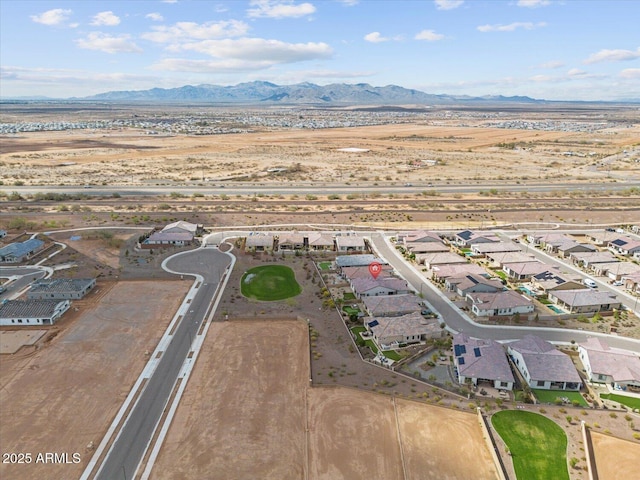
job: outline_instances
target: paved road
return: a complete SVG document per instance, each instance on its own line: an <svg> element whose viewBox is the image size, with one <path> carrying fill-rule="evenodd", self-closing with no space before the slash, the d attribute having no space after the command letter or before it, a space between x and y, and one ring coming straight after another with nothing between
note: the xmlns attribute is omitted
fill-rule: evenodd
<svg viewBox="0 0 640 480"><path fill-rule="evenodd" d="M0 267L0 277L8 278L11 277L18 277L6 287L6 291L0 294L0 300L9 299L25 288L29 284L38 279L42 278L46 275L46 271L44 269L30 268Z"/></svg>
<svg viewBox="0 0 640 480"><path fill-rule="evenodd" d="M214 248L203 248L173 257L167 263L167 268L175 272L201 275L204 280L185 315L177 327L173 336L157 367L132 410L112 447L104 461L96 478L101 480L128 479L133 478L144 455L172 391L181 368L188 354L192 342L205 318L217 287L224 271L230 263L230 257Z"/></svg>
<svg viewBox="0 0 640 480"><path fill-rule="evenodd" d="M423 275L405 261L394 248L389 245L381 233L373 233L371 236L373 244L378 253L392 265L417 291L422 293L425 299L441 314L444 321L449 328L458 332L463 332L473 337L480 338L489 338L499 341L514 340L519 339L528 334L534 334L548 341L569 343L573 340L581 342L592 336L604 337L610 346L633 351L640 352L640 340L582 331L563 329L539 327L484 325L477 324L464 314L441 295L438 289L425 279Z"/></svg>
<svg viewBox="0 0 640 480"><path fill-rule="evenodd" d="M314 194L318 195L337 194L343 195L355 193L362 194L385 194L420 193L426 190L435 190L441 193L477 193L482 190L496 189L500 191L525 192L578 191L612 191L625 190L632 186L637 186L637 182L619 181L611 184L597 183L563 183L553 184L532 182L519 184L502 182L494 182L452 185L446 184L415 183L410 185L361 185L327 184L317 183L289 185L249 184L229 183L222 187L221 182L213 183L209 186L182 185L168 186L97 186L90 188L75 186L16 186L11 189L21 194L33 194L41 192L74 194L83 194L93 196L111 196L116 193L123 196L149 196L166 195L178 191L183 194L190 195L194 193L238 195L254 195L258 193L272 195L299 195Z"/></svg>

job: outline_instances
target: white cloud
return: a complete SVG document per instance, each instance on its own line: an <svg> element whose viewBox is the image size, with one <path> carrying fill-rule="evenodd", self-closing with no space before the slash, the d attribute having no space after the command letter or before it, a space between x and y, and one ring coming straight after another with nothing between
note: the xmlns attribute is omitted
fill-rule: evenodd
<svg viewBox="0 0 640 480"><path fill-rule="evenodd" d="M117 26L120 22L120 18L111 11L106 11L98 13L94 16L91 25L98 26Z"/></svg>
<svg viewBox="0 0 640 480"><path fill-rule="evenodd" d="M146 15L145 14L145 18L147 18L153 21L162 21L165 19L164 18L161 14L156 12L153 12Z"/></svg>
<svg viewBox="0 0 640 480"><path fill-rule="evenodd" d="M354 6L358 4L359 2L359 0L339 0L340 2L346 6Z"/></svg>
<svg viewBox="0 0 640 480"><path fill-rule="evenodd" d="M617 49L615 50L603 49L598 52L593 54L586 59L583 63L588 64L603 62L614 62L634 60L640 58L640 46L636 51L629 50Z"/></svg>
<svg viewBox="0 0 640 480"><path fill-rule="evenodd" d="M564 66L564 63L560 61L550 61L540 65L540 68L549 69L554 69L559 68Z"/></svg>
<svg viewBox="0 0 640 480"><path fill-rule="evenodd" d="M530 8L535 8L548 5L551 3L550 0L518 0L517 5L517 6L521 7Z"/></svg>
<svg viewBox="0 0 640 480"><path fill-rule="evenodd" d="M76 43L80 48L92 50L96 50L111 54L118 53L142 52L142 49L137 46L131 39L130 35L126 35L113 36L99 32L90 32L86 38L76 40Z"/></svg>
<svg viewBox="0 0 640 480"><path fill-rule="evenodd" d="M445 37L443 34L439 34L432 30L423 30L417 34L414 38L417 40L436 41L443 39Z"/></svg>
<svg viewBox="0 0 640 480"><path fill-rule="evenodd" d="M621 78L630 79L640 79L640 68L632 68L628 69L625 69L621 71L619 75Z"/></svg>
<svg viewBox="0 0 640 480"><path fill-rule="evenodd" d="M380 32L372 32L364 36L364 40L365 40L372 43L379 43L389 41L390 39L381 35Z"/></svg>
<svg viewBox="0 0 640 480"><path fill-rule="evenodd" d="M72 10L58 9L54 9L41 13L43 14L38 15L34 15L30 16L31 20L37 23L52 26L61 24L65 22L72 13Z"/></svg>
<svg viewBox="0 0 640 480"><path fill-rule="evenodd" d="M152 65L151 69L156 70L180 72L207 73L233 73L250 72L258 70L263 70L271 67L273 63L266 61L247 61L234 59L222 60L193 60L178 58L166 58Z"/></svg>
<svg viewBox="0 0 640 480"><path fill-rule="evenodd" d="M581 70L577 68L572 68L567 72L567 76L576 78L579 77L584 77L588 75L589 74L585 71Z"/></svg>
<svg viewBox="0 0 640 480"><path fill-rule="evenodd" d="M223 37L232 37L244 35L249 31L249 27L245 22L234 20L229 21L211 22L200 24L193 22L179 22L171 26L156 26L152 27L153 31L142 34L141 37L147 40L159 43L164 43L175 42L183 40L205 40Z"/></svg>
<svg viewBox="0 0 640 480"><path fill-rule="evenodd" d="M514 31L518 29L522 29L529 30L546 26L546 22L531 23L533 22L513 22L513 23L506 25L497 24L493 25L481 25L476 28L481 32L491 32L495 31L502 32L507 32Z"/></svg>
<svg viewBox="0 0 640 480"><path fill-rule="evenodd" d="M435 5L438 10L448 10L455 9L462 5L464 2L464 0L434 0Z"/></svg>
<svg viewBox="0 0 640 480"><path fill-rule="evenodd" d="M250 18L259 18L263 17L274 18L296 18L312 14L316 11L315 6L310 3L293 4L293 2L285 0L278 1L270 0L251 0L250 4L253 8L246 11Z"/></svg>
<svg viewBox="0 0 640 480"><path fill-rule="evenodd" d="M277 40L270 40L258 38L243 38L239 39L209 40L193 43L187 43L179 46L178 49L193 51L209 55L213 57L276 64L292 63L318 59L329 58L333 52L330 46L324 43L287 43Z"/></svg>

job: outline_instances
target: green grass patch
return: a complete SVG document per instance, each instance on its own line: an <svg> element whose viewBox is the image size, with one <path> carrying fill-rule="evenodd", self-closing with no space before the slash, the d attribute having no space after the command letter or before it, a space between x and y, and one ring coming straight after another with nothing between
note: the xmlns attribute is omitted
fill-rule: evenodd
<svg viewBox="0 0 640 480"><path fill-rule="evenodd" d="M632 397L630 397L614 394L600 394L601 398L616 402L625 405L630 408L635 409L640 409L640 399Z"/></svg>
<svg viewBox="0 0 640 480"><path fill-rule="evenodd" d="M283 265L267 265L253 268L245 272L241 280L241 293L246 297L262 301L275 301L293 297L301 293L302 289L295 279L295 274L291 268Z"/></svg>
<svg viewBox="0 0 640 480"><path fill-rule="evenodd" d="M567 445L567 438L561 427L544 416L531 412L512 410L507 410L495 413L491 420L493 426L503 439L510 450L517 478L529 480L546 480L550 479L559 480L569 480L566 455Z"/></svg>
<svg viewBox="0 0 640 480"><path fill-rule="evenodd" d="M319 269L323 271L327 271L330 270L331 264L331 262L320 262L319 264L318 262Z"/></svg>
<svg viewBox="0 0 640 480"><path fill-rule="evenodd" d="M393 350L388 351L384 351L382 352L384 356L394 361L399 361L402 357L399 353ZM378 354L379 350L377 346L373 340L369 339L362 339L367 347L371 349L374 354ZM356 336L356 338L363 338L359 335L367 330L364 326L357 326L350 329Z"/></svg>
<svg viewBox="0 0 640 480"><path fill-rule="evenodd" d="M343 306L342 310L350 316L352 315L356 315L361 312L360 311L358 308L354 308L350 306Z"/></svg>
<svg viewBox="0 0 640 480"><path fill-rule="evenodd" d="M501 278L503 280L507 280L507 275L504 271L500 270L494 270L493 273L497 276Z"/></svg>
<svg viewBox="0 0 640 480"><path fill-rule="evenodd" d="M572 392L552 390L547 390L533 389L532 391L535 395L540 403L557 403L557 399L566 397L571 403L578 402L580 406L588 407L589 405L583 397L579 392Z"/></svg>
<svg viewBox="0 0 640 480"><path fill-rule="evenodd" d="M539 297L538 300L541 303L545 305L551 305L552 303L551 301L546 298L543 297Z"/></svg>
<svg viewBox="0 0 640 480"><path fill-rule="evenodd" d="M355 294L350 292L345 292L343 295L343 299L346 301L355 300Z"/></svg>

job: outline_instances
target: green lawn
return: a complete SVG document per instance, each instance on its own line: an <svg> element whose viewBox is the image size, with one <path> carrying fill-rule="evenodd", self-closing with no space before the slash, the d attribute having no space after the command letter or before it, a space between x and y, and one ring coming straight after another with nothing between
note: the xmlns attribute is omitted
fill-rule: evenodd
<svg viewBox="0 0 640 480"><path fill-rule="evenodd" d="M533 392L537 398L539 402L544 403L555 403L558 397L564 397L568 398L570 402L578 401L581 406L588 407L589 405L583 397L579 392L569 392L554 390L546 390L532 389Z"/></svg>
<svg viewBox="0 0 640 480"><path fill-rule="evenodd" d="M360 311L358 308L354 308L350 306L343 306L342 310L350 316L352 315L356 315L361 312Z"/></svg>
<svg viewBox="0 0 640 480"><path fill-rule="evenodd" d="M550 479L559 480L569 480L566 456L567 438L561 427L544 416L532 412L513 410L499 411L491 417L492 425L500 435L510 450L517 478L521 480L546 480Z"/></svg>
<svg viewBox="0 0 640 480"><path fill-rule="evenodd" d="M330 270L331 264L331 262L321 262L317 264L319 265L320 270L325 271Z"/></svg>
<svg viewBox="0 0 640 480"><path fill-rule="evenodd" d="M345 292L343 295L343 299L346 301L355 300L355 294L350 292Z"/></svg>
<svg viewBox="0 0 640 480"><path fill-rule="evenodd" d="M384 356L394 361L398 361L403 357L395 351L391 350L392 351L384 351L382 352ZM365 345L372 350L373 353L376 354L379 352L378 348L374 341L370 339L365 340ZM366 328L363 326L357 326L350 329L356 336L356 338L361 338L359 333L365 332Z"/></svg>
<svg viewBox="0 0 640 480"><path fill-rule="evenodd" d="M633 409L640 409L640 399L634 397L630 397L614 394L600 394L601 398L617 402L626 406Z"/></svg>
<svg viewBox="0 0 640 480"><path fill-rule="evenodd" d="M504 280L507 280L507 275L504 271L500 270L494 270L493 273L497 276Z"/></svg>
<svg viewBox="0 0 640 480"><path fill-rule="evenodd" d="M284 299L295 296L301 293L302 289L295 279L295 275L292 269L283 265L268 265L253 268L245 272L241 280L241 293L248 298L264 301L275 301Z"/></svg>

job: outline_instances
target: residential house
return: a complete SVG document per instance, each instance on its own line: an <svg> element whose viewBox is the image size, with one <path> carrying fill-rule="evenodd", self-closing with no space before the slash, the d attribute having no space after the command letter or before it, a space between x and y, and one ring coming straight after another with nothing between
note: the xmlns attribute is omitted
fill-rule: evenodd
<svg viewBox="0 0 640 480"><path fill-rule="evenodd" d="M435 265L431 271L431 277L434 282L444 282L447 278L454 277L460 277L469 274L474 274L478 275L489 276L486 270L482 267L476 264L470 263L463 264Z"/></svg>
<svg viewBox="0 0 640 480"><path fill-rule="evenodd" d="M356 266L352 267L343 267L341 270L341 276L347 280L350 281L357 278L372 278L372 276L368 266ZM388 265L381 265L381 270L379 274L378 273L378 278L390 277L392 276L393 268Z"/></svg>
<svg viewBox="0 0 640 480"><path fill-rule="evenodd" d="M457 246L463 248L468 248L472 246L470 245L481 243L494 243L500 241L498 237L492 232L476 232L469 230L465 230L457 233L454 238L453 243Z"/></svg>
<svg viewBox="0 0 640 480"><path fill-rule="evenodd" d="M194 237L201 233L203 226L198 224L194 224L189 222L183 221L176 221L178 222L171 223L165 226L162 230L162 232L169 233L190 233Z"/></svg>
<svg viewBox="0 0 640 480"><path fill-rule="evenodd" d="M82 299L96 284L96 278L72 279L58 278L56 279L44 279L34 282L27 293L27 299L34 300L61 300Z"/></svg>
<svg viewBox="0 0 640 480"><path fill-rule="evenodd" d="M586 314L604 311L609 311L620 308L621 302L616 299L616 295L606 291L601 291L588 288L587 289L565 290L552 291L548 293L549 300L570 313L584 313Z"/></svg>
<svg viewBox="0 0 640 480"><path fill-rule="evenodd" d="M489 253L510 252L520 252L520 247L515 244L511 242L506 242L498 241L500 242L481 243L471 244L471 250L475 256L482 257Z"/></svg>
<svg viewBox="0 0 640 480"><path fill-rule="evenodd" d="M358 235L337 235L335 241L336 245L336 249L340 252L364 252L366 249L365 241L363 237Z"/></svg>
<svg viewBox="0 0 640 480"><path fill-rule="evenodd" d="M513 252L489 252L485 254L486 257L492 267L502 268L504 264L509 263L537 262L538 260L531 256L519 251Z"/></svg>
<svg viewBox="0 0 640 480"><path fill-rule="evenodd" d="M0 304L0 326L22 326L45 325L52 325L70 306L70 300L9 300Z"/></svg>
<svg viewBox="0 0 640 480"><path fill-rule="evenodd" d="M580 289L588 288L579 282L571 279L552 270L546 270L531 277L531 283L533 288L542 290L545 293L557 290Z"/></svg>
<svg viewBox="0 0 640 480"><path fill-rule="evenodd" d="M425 308L420 298L412 294L405 294L401 295L397 295L371 296L363 297L362 301L368 314L373 317L394 317L421 311Z"/></svg>
<svg viewBox="0 0 640 480"><path fill-rule="evenodd" d="M140 248L144 249L148 249L173 246L180 247L191 245L194 238L193 234L189 232L173 232L157 231L159 232L154 232L150 235L140 244Z"/></svg>
<svg viewBox="0 0 640 480"><path fill-rule="evenodd" d="M503 264L502 270L514 281L521 281L530 279L534 275L544 272L549 268L545 263L535 261L537 262L529 262L507 263Z"/></svg>
<svg viewBox="0 0 640 480"><path fill-rule="evenodd" d="M600 231L594 232L586 234L588 241L599 247L606 247L610 241L614 240L620 237L620 234L615 232L605 231Z"/></svg>
<svg viewBox="0 0 640 480"><path fill-rule="evenodd" d="M424 318L418 311L404 315L395 317L383 317L365 318L365 327L371 334L374 341L380 350L396 349L408 345L422 343L430 338L442 338L445 333L437 319L430 319Z"/></svg>
<svg viewBox="0 0 640 480"><path fill-rule="evenodd" d="M573 241L573 239L565 234L544 232L545 233L534 233L527 234L526 238L529 243L551 253L557 250L557 246L567 242L568 241Z"/></svg>
<svg viewBox="0 0 640 480"><path fill-rule="evenodd" d="M585 368L589 381L607 384L617 390L640 390L640 358L637 353L612 347L603 339L595 337L591 337L579 344L578 349L580 358Z"/></svg>
<svg viewBox="0 0 640 480"><path fill-rule="evenodd" d="M624 284L624 288L634 293L640 294L640 273L634 274L623 277Z"/></svg>
<svg viewBox="0 0 640 480"><path fill-rule="evenodd" d="M466 297L471 306L473 313L479 317L506 316L531 313L534 309L533 302L528 298L512 290L491 293L468 293Z"/></svg>
<svg viewBox="0 0 640 480"><path fill-rule="evenodd" d="M350 283L351 287L357 298L372 296L389 295L407 294L411 291L407 284L404 280L394 277L380 277L374 278L370 275L369 278L356 278L351 280Z"/></svg>
<svg viewBox="0 0 640 480"><path fill-rule="evenodd" d="M640 241L635 240L628 236L624 236L613 240L608 243L608 248L612 251L625 256L630 256L637 252L640 252Z"/></svg>
<svg viewBox="0 0 640 480"><path fill-rule="evenodd" d="M287 233L280 233L277 238L277 247L278 251L290 251L303 250L305 247L305 238L303 234L297 233Z"/></svg>
<svg viewBox="0 0 640 480"><path fill-rule="evenodd" d="M442 242L417 242L413 243L409 243L405 244L405 248L411 253L418 255L419 254L424 254L444 252L449 252L450 248Z"/></svg>
<svg viewBox="0 0 640 480"><path fill-rule="evenodd" d="M589 271L598 263L608 263L618 261L616 257L610 251L604 251L600 252L575 252L570 255L570 258L574 264Z"/></svg>
<svg viewBox="0 0 640 480"><path fill-rule="evenodd" d="M563 258L568 258L572 253L583 252L596 252L597 250L595 246L588 244L580 243L573 240L569 240L556 246L556 250L559 256Z"/></svg>
<svg viewBox="0 0 640 480"><path fill-rule="evenodd" d="M307 234L308 249L314 251L333 251L335 248L335 243L334 239L333 234L316 232L311 232Z"/></svg>
<svg viewBox="0 0 640 480"><path fill-rule="evenodd" d="M402 241L405 246L408 246L408 244L419 243L443 243L441 238L438 234L434 232L424 231L415 231L403 235Z"/></svg>
<svg viewBox="0 0 640 480"><path fill-rule="evenodd" d="M245 246L245 251L250 253L257 252L272 252L274 247L274 235L265 233L260 233L254 232L246 237Z"/></svg>
<svg viewBox="0 0 640 480"><path fill-rule="evenodd" d="M528 335L520 340L507 344L507 351L513 363L529 386L533 389L554 390L579 391L582 385L581 379L570 357L557 349L550 343L536 336Z"/></svg>
<svg viewBox="0 0 640 480"><path fill-rule="evenodd" d="M478 293L482 292L487 293L493 293L501 291L505 288L499 279L489 279L485 276L470 273L460 277L450 277L445 280L445 285L448 290L456 292L463 297L465 297L470 293Z"/></svg>
<svg viewBox="0 0 640 480"><path fill-rule="evenodd" d="M363 266L368 267L371 263L375 262L385 266L387 262L371 254L353 254L351 255L338 255L335 260L336 266L340 271L343 267Z"/></svg>
<svg viewBox="0 0 640 480"><path fill-rule="evenodd" d="M512 390L515 380L504 349L502 345L492 339L474 339L463 333L453 334L453 341L454 361L458 382L462 384L470 383L476 386L486 383L499 390Z"/></svg>
<svg viewBox="0 0 640 480"><path fill-rule="evenodd" d="M623 262L602 263L595 265L592 270L596 276L607 276L612 281L619 281L626 276L640 273L640 266L630 262Z"/></svg>
<svg viewBox="0 0 640 480"><path fill-rule="evenodd" d="M30 258L44 248L44 241L33 238L22 242L15 242L0 248L0 263L20 263Z"/></svg>
<svg viewBox="0 0 640 480"><path fill-rule="evenodd" d="M431 269L435 266L444 265L458 264L462 264L469 263L466 258L454 253L450 252L443 252L439 253L437 252L435 253L416 255L416 262L420 264L424 264L427 269Z"/></svg>

